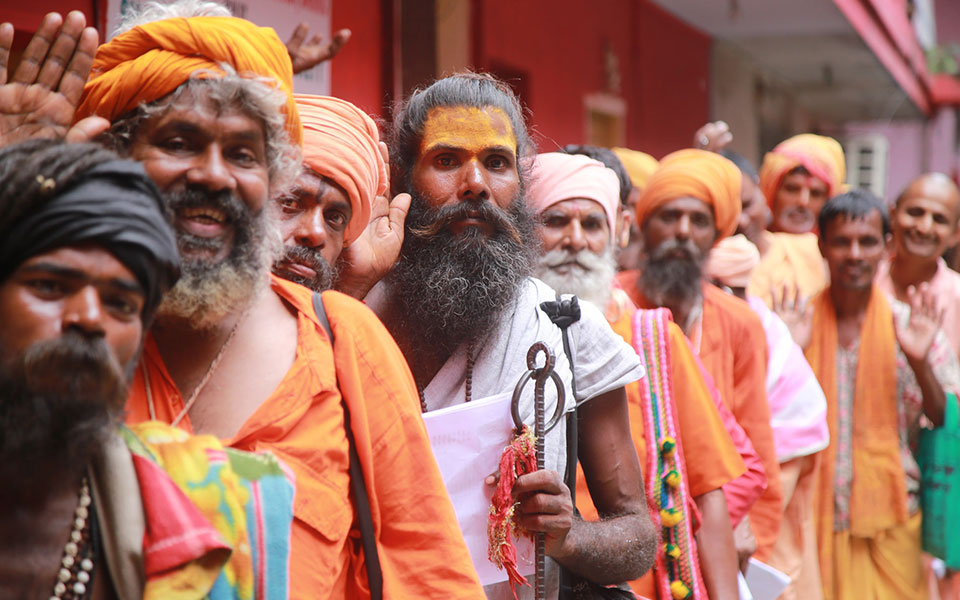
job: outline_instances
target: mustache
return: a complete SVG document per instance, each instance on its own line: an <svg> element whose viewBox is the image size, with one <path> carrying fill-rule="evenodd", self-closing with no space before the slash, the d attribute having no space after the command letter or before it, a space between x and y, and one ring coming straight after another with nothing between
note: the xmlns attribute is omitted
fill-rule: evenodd
<svg viewBox="0 0 960 600"><path fill-rule="evenodd" d="M586 271L593 270L602 259L601 255L598 255L590 250L586 249L575 251L564 249L554 249L543 254L540 260L540 266L548 268L554 268L563 265L575 265Z"/></svg>
<svg viewBox="0 0 960 600"><path fill-rule="evenodd" d="M697 246L692 241L688 240L679 241L675 239L671 239L665 241L649 253L651 261L658 261L667 259L669 254L680 251L684 254L683 259L699 262L704 258L703 254Z"/></svg>
<svg viewBox="0 0 960 600"><path fill-rule="evenodd" d="M323 257L320 251L298 245L290 245L285 248L283 257L277 263L295 263L302 264L318 272L329 266L327 262Z"/></svg>
<svg viewBox="0 0 960 600"><path fill-rule="evenodd" d="M125 371L119 364L103 338L91 338L74 331L67 331L58 338L34 344L25 353L23 359L23 377L27 388L33 392L46 395L71 396L83 401L94 402L106 400L111 401L119 394L125 394L127 378Z"/></svg>
<svg viewBox="0 0 960 600"><path fill-rule="evenodd" d="M447 227L453 222L469 218L478 219L490 223L496 231L506 233L516 244L521 244L523 239L507 212L497 207L491 202L486 200L478 203L462 202L433 209L428 214L428 221L420 226L409 226L408 234L421 238L430 238L436 235Z"/></svg>

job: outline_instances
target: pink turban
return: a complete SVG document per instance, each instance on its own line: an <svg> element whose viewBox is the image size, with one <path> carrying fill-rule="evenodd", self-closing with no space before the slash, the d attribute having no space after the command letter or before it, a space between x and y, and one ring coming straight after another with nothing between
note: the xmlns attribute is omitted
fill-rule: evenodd
<svg viewBox="0 0 960 600"><path fill-rule="evenodd" d="M389 182L387 167L379 148L379 134L375 123L369 116L347 101L331 97L294 94L303 128L303 160L306 166L320 175L333 181L345 190L351 203L352 216L344 234L344 246L348 245L362 233L370 218L372 204L375 198L386 193Z"/></svg>
<svg viewBox="0 0 960 600"><path fill-rule="evenodd" d="M794 169L801 166L828 185L828 194L832 197L842 192L846 172L844 152L839 142L830 137L813 134L799 134L780 143L770 152L765 155L759 175L761 189L771 207L782 182L785 176Z"/></svg>
<svg viewBox="0 0 960 600"><path fill-rule="evenodd" d="M558 152L537 154L533 167L529 185L526 193L527 203L539 213L561 201L580 198L594 201L602 206L606 214L612 242L616 229L615 224L619 203L619 180L615 173L600 162L583 155L570 155Z"/></svg>
<svg viewBox="0 0 960 600"><path fill-rule="evenodd" d="M709 254L705 270L708 277L721 282L725 285L736 288L744 288L748 286L753 269L759 264L760 256L757 247L741 234L739 234L722 240L713 247Z"/></svg>

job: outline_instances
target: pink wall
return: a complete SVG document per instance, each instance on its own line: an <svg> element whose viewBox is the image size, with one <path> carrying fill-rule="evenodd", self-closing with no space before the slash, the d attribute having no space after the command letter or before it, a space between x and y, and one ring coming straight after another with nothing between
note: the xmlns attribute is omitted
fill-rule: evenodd
<svg viewBox="0 0 960 600"><path fill-rule="evenodd" d="M879 122L848 123L844 129L846 136L873 133L884 135L889 143L888 168L885 188L887 201L893 202L910 181L921 174L932 171L939 171L957 179L960 162L956 146L956 125L957 117L953 109L941 109L928 121L894 121L886 124Z"/></svg>

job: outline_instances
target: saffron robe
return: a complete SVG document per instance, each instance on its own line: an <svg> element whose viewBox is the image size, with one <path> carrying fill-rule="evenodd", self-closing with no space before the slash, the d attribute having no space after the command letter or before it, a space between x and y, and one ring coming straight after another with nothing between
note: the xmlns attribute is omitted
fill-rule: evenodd
<svg viewBox="0 0 960 600"><path fill-rule="evenodd" d="M433 455L422 420L415 384L400 350L375 315L361 303L337 292L324 293L324 301L336 342L333 349L313 310L310 290L271 275L272 290L298 311L298 344L295 362L281 383L225 445L246 450L270 450L295 472L297 487L292 535L290 584L291 598L345 597L362 598L370 595L354 507L349 498L348 452L341 397L350 411L350 422L367 486L383 577L384 598L484 598ZM157 420L169 422L182 410L184 402L164 366L155 344L149 339L135 377L127 405L129 423L150 418L143 374L147 372ZM188 415L179 427L192 431Z"/></svg>
<svg viewBox="0 0 960 600"><path fill-rule="evenodd" d="M780 298L785 287L790 300L798 290L801 297L809 299L829 284L829 275L818 247L818 237L812 233L795 234L787 233L774 233L765 231L761 233L768 243L768 249L761 257L760 262L751 273L747 294L761 299L768 307L772 307L773 297Z"/></svg>

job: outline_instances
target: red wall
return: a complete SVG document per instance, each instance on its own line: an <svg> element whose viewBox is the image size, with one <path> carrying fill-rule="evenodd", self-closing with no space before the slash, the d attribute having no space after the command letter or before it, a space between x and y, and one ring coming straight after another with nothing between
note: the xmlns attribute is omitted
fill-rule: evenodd
<svg viewBox="0 0 960 600"><path fill-rule="evenodd" d="M331 87L332 94L355 104L365 111L372 114L381 114L385 95L382 85L382 64L383 42L381 33L382 23L382 0L333 0L331 32L344 28L350 28L353 36L332 62Z"/></svg>
<svg viewBox="0 0 960 600"><path fill-rule="evenodd" d="M532 123L541 150L548 151L565 144L586 142L584 95L606 90L605 49L609 45L619 59L621 95L627 102L627 145L659 156L689 145L694 131L709 119L708 85L710 38L679 21L647 1L610 0L591 6L579 0L525 0L521 2L504 2L497 0L475 0L475 61L478 68L495 70L505 65L526 75L526 80L516 87L526 91L525 103L533 112Z"/></svg>

